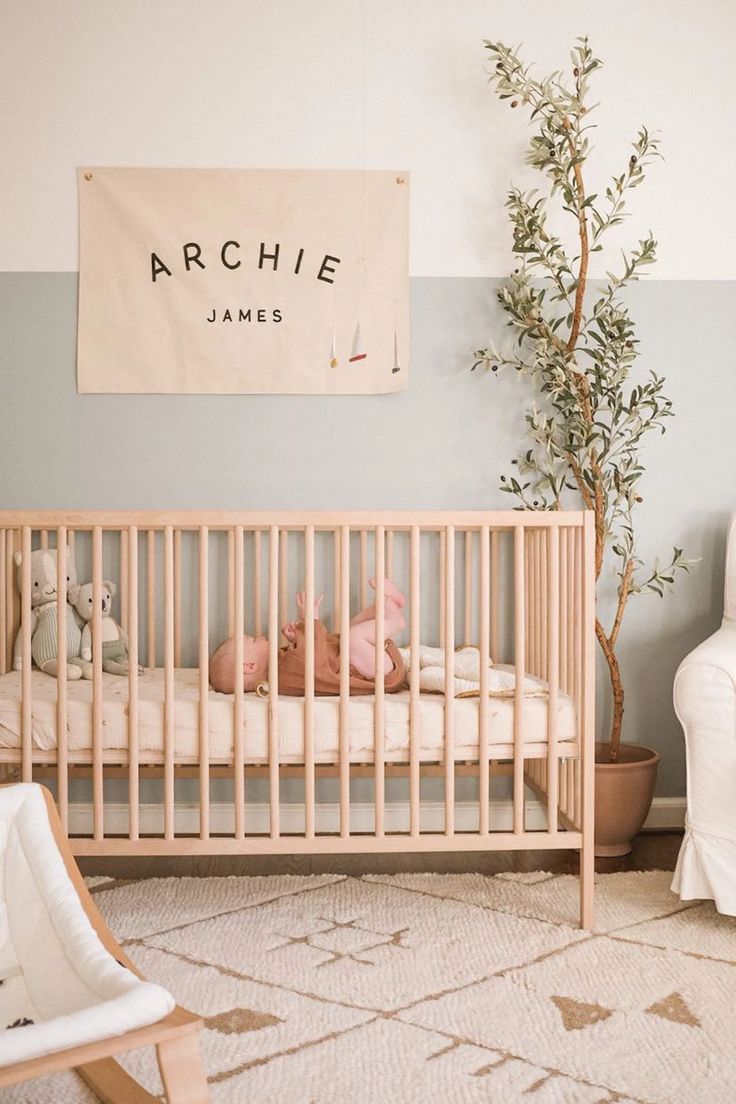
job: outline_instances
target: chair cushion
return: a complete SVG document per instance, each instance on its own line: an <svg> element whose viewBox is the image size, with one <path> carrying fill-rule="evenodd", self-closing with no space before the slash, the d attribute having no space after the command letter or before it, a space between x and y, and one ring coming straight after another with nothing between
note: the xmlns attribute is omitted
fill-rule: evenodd
<svg viewBox="0 0 736 1104"><path fill-rule="evenodd" d="M116 961L99 939L80 900L55 841L41 787L30 783L0 788L0 1067L125 1033L163 1019L175 1006L173 998L163 987L143 981Z"/></svg>

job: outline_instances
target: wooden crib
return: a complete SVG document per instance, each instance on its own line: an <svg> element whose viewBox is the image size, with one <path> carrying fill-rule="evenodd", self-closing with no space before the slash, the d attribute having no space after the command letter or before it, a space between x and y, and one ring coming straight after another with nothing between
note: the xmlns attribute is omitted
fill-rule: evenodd
<svg viewBox="0 0 736 1104"><path fill-rule="evenodd" d="M591 926L593 897L594 683L594 531L590 512L254 512L0 511L0 771L5 781L42 779L51 786L76 855L160 855L576 849L581 855L581 924ZM314 678L313 614L307 613L306 691L302 700L278 696L279 627L294 616L294 591L306 590L308 612L317 593L325 592L323 620L346 641L351 617L371 600L370 577L375 575L378 633L382 634L383 576L391 577L407 594L408 689L395 696L384 693L383 654L378 653L374 696L349 696L349 649L341 648L339 697L318 697L310 687ZM94 594L92 680L72 681L31 669L31 551L57 548L57 648L62 671L66 661L67 559L73 554L80 583L91 580ZM268 693L260 697L237 688L233 696L217 694L209 688L209 655L225 636L235 634L235 671L242 670L242 632L269 638ZM102 673L101 594L107 578L119 584L115 615L129 636L130 674L124 677ZM470 698L454 694L455 651L464 644L479 648L480 692ZM420 643L444 648L444 695L420 691ZM489 662L512 665L513 690L489 695ZM21 631L22 671L13 672L13 643ZM19 594L13 554L22 551Z"/></svg>

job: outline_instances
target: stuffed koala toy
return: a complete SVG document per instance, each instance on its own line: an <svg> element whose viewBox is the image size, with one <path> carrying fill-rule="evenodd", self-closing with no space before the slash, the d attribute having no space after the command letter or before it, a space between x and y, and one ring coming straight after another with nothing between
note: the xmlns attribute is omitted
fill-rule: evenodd
<svg viewBox="0 0 736 1104"><path fill-rule="evenodd" d="M112 603L117 588L115 582L104 580L101 587L102 619L101 624L102 646L102 666L104 671L118 675L127 675L129 671L127 636L111 615ZM69 599L84 623L84 627L81 633L81 659L84 664L84 678L92 679L92 629L93 607L93 583L71 586L69 592ZM139 674L144 669L139 666Z"/></svg>
<svg viewBox="0 0 736 1104"><path fill-rule="evenodd" d="M36 666L46 673L54 676L58 675L57 652L57 554L55 549L38 549L31 552L31 649L32 659ZM67 597L66 635L67 639L67 678L71 680L80 679L83 674L83 663L80 658L81 644L81 621L70 603L70 590L78 583L72 551L68 548L66 553L68 590ZM15 637L13 669L20 672L22 664L22 628ZM22 592L22 553L17 551L13 559L18 569L17 580L18 589Z"/></svg>

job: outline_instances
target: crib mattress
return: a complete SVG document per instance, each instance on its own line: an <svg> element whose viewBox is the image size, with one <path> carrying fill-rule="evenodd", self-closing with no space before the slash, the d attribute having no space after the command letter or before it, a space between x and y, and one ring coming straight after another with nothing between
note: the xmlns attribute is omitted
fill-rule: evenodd
<svg viewBox="0 0 736 1104"><path fill-rule="evenodd" d="M139 677L138 743L140 762L161 763L164 746L164 681L162 668L152 668ZM174 730L176 763L185 764L198 762L198 669L184 668L175 670ZM105 762L126 762L128 742L128 679L103 673L102 740ZM67 721L67 746L72 761L90 762L92 742L92 684L88 681L68 682ZM34 749L43 753L56 752L56 680L40 671L32 671L32 735ZM268 763L268 700L248 693L243 698L244 759L247 764L258 765ZM385 696L385 759L391 763L409 760L409 691ZM283 764L303 763L303 698L278 697L279 757ZM444 758L444 695L420 694L420 760L433 763ZM336 763L339 757L339 697L317 697L314 702L315 762ZM209 762L232 763L232 696L209 691ZM19 749L21 742L21 676L17 671L0 676L0 749ZM350 758L354 763L373 761L374 697L360 695L349 700ZM454 744L456 761L478 759L478 698L454 699ZM488 702L488 737L491 753L513 746L514 700L491 697ZM547 697L536 693L524 698L523 737L526 745L547 745ZM560 755L576 753L576 711L572 698L559 693L557 707L557 737ZM527 678L528 690L544 688L544 683Z"/></svg>

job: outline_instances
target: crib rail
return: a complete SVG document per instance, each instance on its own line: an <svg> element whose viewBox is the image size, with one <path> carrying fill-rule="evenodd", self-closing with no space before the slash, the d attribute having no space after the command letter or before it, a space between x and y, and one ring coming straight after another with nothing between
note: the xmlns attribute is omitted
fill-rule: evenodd
<svg viewBox="0 0 736 1104"><path fill-rule="evenodd" d="M79 831L78 801L71 800L72 786L91 804L91 824L73 842L77 854L517 849L580 848L585 869L592 872L594 578L592 517L586 512L216 512L0 511L0 675L12 671L20 640L19 748L0 725L0 768L8 778L52 777L64 829ZM383 650L377 647L370 750L358 755L351 746L350 619L370 598L369 578L375 577L376 639L384 639L384 576L395 579L406 595L406 628L399 642L410 646L406 749L397 761L388 744ZM51 750L35 741L32 550L56 549L56 649L59 668L54 705L55 746ZM74 559L81 582L92 582L91 746L71 749L70 711L76 691L67 675L67 628L75 615L67 603L67 568ZM301 763L282 761L283 703L278 694L279 630L294 614L294 590L306 591L306 654ZM106 742L104 663L102 597L104 579L117 581L116 615L128 638L126 747L111 749ZM327 627L341 634L336 756L326 765L318 755L319 702L315 694L314 597L324 591ZM264 633L269 637L266 762L256 762L249 747L243 678L243 632ZM454 690L455 649L471 644L480 652L480 684L477 702L477 752L466 761L458 757L459 707ZM213 714L221 707L209 690L209 655L225 635L234 635L235 692L229 705L231 739L225 756L211 747ZM444 649L443 739L432 760L423 749L426 697L420 690L420 643L432 643ZM137 662L162 673L161 747L154 752L141 747L141 681ZM490 659L513 667L511 743L491 742L490 725L497 702L489 693ZM196 667L197 742L194 761L179 751L177 678L181 668ZM496 814L496 779L509 779L510 824ZM546 732L530 737L529 719L539 695L546 701ZM559 705L573 700L576 736L561 739ZM318 788L331 770L336 788L335 817ZM407 813L397 819L395 793L387 805L387 785L397 786L407 784L398 803ZM267 824L251 807L267 786ZM142 796L160 780L154 805L161 810L160 822ZM357 801L353 788L367 786L372 781L370 801ZM297 800L284 801L282 790L295 785L302 784ZM304 810L300 828L294 831L295 804ZM14 556L22 553L17 587ZM128 811L121 831L120 806ZM472 777L478 785L467 799Z"/></svg>

